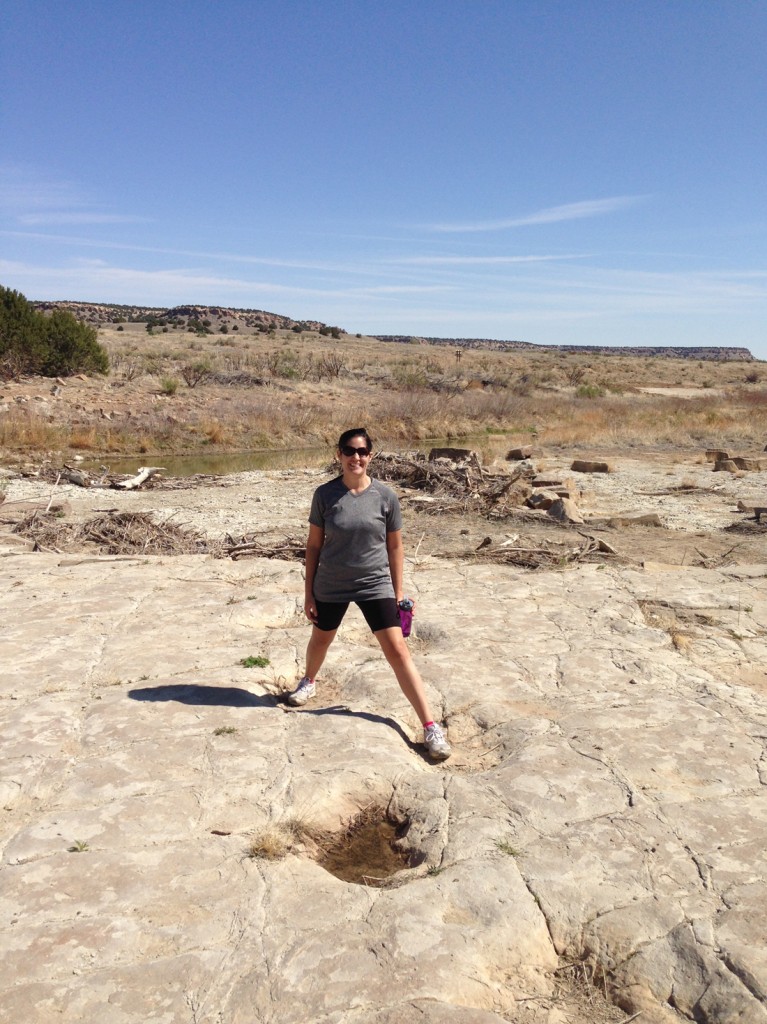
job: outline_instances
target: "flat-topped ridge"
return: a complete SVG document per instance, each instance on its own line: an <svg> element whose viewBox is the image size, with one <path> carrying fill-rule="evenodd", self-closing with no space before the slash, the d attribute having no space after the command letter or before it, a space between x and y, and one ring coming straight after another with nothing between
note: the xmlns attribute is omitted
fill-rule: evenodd
<svg viewBox="0 0 767 1024"><path fill-rule="evenodd" d="M483 338L450 338L401 335L374 335L379 340L385 342L450 346L471 349L552 351L577 354L602 354L721 361L755 361L754 357L748 348L739 346L641 346L571 345L567 344L553 345L544 345L518 340L507 340Z"/></svg>

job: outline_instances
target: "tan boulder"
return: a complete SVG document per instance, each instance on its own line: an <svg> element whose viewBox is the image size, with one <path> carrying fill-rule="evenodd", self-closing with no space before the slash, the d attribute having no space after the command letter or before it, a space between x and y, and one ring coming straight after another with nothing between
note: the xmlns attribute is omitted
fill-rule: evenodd
<svg viewBox="0 0 767 1024"><path fill-rule="evenodd" d="M627 516L610 517L607 521L610 526L615 527L638 526L644 526L661 527L663 524L660 517L657 513L642 514L644 515L625 517Z"/></svg>
<svg viewBox="0 0 767 1024"><path fill-rule="evenodd" d="M611 466L606 462L602 462L582 460L575 460L570 467L571 471L585 473L611 473Z"/></svg>
<svg viewBox="0 0 767 1024"><path fill-rule="evenodd" d="M549 516L561 523L583 524L584 520L572 499L566 498L557 498L547 510Z"/></svg>
<svg viewBox="0 0 767 1024"><path fill-rule="evenodd" d="M533 509L544 510L549 510L554 503L561 497L555 493L549 493L541 491L537 491L530 495L526 502L527 506Z"/></svg>
<svg viewBox="0 0 767 1024"><path fill-rule="evenodd" d="M738 469L745 471L757 472L764 471L767 467L767 459L759 458L739 457L733 456L732 460Z"/></svg>

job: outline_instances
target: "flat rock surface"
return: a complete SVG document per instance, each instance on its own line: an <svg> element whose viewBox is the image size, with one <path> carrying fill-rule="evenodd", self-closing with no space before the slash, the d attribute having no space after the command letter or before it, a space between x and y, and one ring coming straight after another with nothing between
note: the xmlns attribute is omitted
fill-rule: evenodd
<svg viewBox="0 0 767 1024"><path fill-rule="evenodd" d="M301 565L273 560L35 553L0 545L0 613L3 624L0 739L1 1021L196 1024L378 1024L418 1022L589 1024L599 1020L758 1024L767 1018L767 561L718 566L582 564L534 573L510 566L437 558L411 547L406 580L418 603L412 651L455 750L451 760L434 766L418 747L418 724L356 609L351 610L323 671L316 701L290 712L279 698L299 677L306 638ZM411 861L384 887L343 882L319 865L315 840L299 840L281 860L249 857L253 836L280 823L301 822L307 835L342 835L351 816L371 806L385 808ZM144 510L193 493L209 529L257 509L263 530L302 529L316 474L293 475L289 497L276 505L278 473L210 491L124 495L65 492L89 514L99 503ZM582 959L622 1011L603 1017L563 992L560 980ZM34 496L32 487L8 481L8 499ZM260 667L240 664L248 655L269 661Z"/></svg>

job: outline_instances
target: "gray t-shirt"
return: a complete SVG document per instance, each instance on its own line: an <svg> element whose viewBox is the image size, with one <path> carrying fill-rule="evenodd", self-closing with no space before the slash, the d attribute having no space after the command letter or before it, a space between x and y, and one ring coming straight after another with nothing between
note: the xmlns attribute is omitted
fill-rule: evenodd
<svg viewBox="0 0 767 1024"><path fill-rule="evenodd" d="M314 493L309 519L310 523L324 530L324 541L314 582L314 597L321 601L339 602L394 597L386 545L386 534L401 529L401 513L398 498L391 488L374 479L364 491L355 496L339 477L318 487Z"/></svg>

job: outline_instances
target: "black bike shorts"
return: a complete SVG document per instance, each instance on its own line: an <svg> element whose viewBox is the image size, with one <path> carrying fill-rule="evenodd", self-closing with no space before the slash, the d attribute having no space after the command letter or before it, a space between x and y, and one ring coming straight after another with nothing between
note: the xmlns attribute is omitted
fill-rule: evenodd
<svg viewBox="0 0 767 1024"><path fill-rule="evenodd" d="M385 628L400 627L400 622L396 600L392 598L380 598L369 600L362 600L354 602L360 609L373 634ZM334 631L339 627L351 602L325 602L314 599L318 615L316 626L323 631Z"/></svg>

